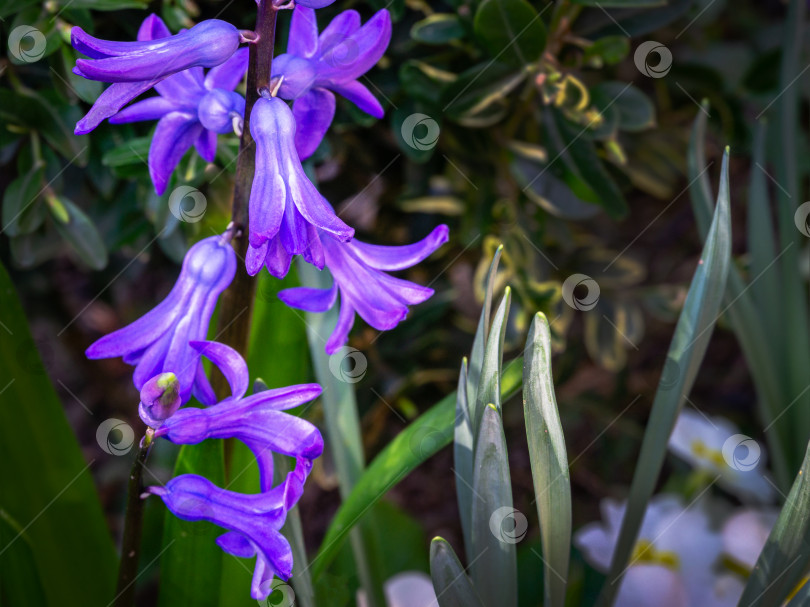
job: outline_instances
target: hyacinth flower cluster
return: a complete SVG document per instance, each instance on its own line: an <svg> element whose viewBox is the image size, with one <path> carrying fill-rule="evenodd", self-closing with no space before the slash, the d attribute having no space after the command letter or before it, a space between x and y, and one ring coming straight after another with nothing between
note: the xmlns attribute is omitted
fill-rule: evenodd
<svg viewBox="0 0 810 607"><path fill-rule="evenodd" d="M175 286L162 302L135 322L99 339L86 350L92 359L119 357L134 367L133 382L140 393L139 416L148 427L146 447L157 437L179 444L195 444L207 439L237 439L254 452L260 471L260 492L254 495L236 494L192 473L178 476L162 487L150 487L145 495L158 495L174 515L185 520L209 520L228 531L216 540L222 550L239 557L257 557L251 591L253 598L267 598L274 575L288 580L293 569L289 543L279 532L289 510L301 496L307 476L324 445L316 427L284 411L315 399L322 389L314 383L246 395L249 373L241 355L229 346L205 340L219 297L235 278L237 259L231 241L235 236L247 238L246 272L253 277L264 268L276 278L285 277L296 254L319 269L329 268L333 281L331 289L293 288L279 294L287 306L322 313L339 304L338 322L325 347L330 355L346 343L357 314L378 331L392 329L407 316L409 307L429 299L433 290L387 274L407 269L428 257L449 239L447 226L437 226L425 239L408 246L384 246L355 241L353 228L342 221L308 177L302 164L319 146L333 120L336 106L335 92L372 116L383 117L383 107L359 79L381 59L391 39L391 18L383 9L364 24L355 10L340 12L320 34L314 9L328 5L331 0L306 0L295 3L287 52L277 58L250 111L249 132L255 145L255 169L250 191L246 225L229 225L224 234L202 239L188 250ZM73 72L88 79L111 83L76 126L76 134L87 134L106 120L114 124L157 120L149 155L149 173L157 194L164 194L182 157L193 148L206 162L215 160L218 136L245 131L246 98L237 91L248 69L249 45L259 43L259 35L215 18L173 35L160 18L152 14L143 21L135 42L114 42L95 38L76 26L70 35L75 48L88 58L78 60ZM231 387L231 396L218 400L203 366L204 356L220 369ZM274 486L273 453L283 454L296 460L294 470ZM205 408L187 406L193 395ZM156 95L135 101L153 88ZM274 10L293 6L274 3Z"/></svg>
<svg viewBox="0 0 810 607"><path fill-rule="evenodd" d="M229 530L217 539L218 546L229 553L242 558L257 557L251 589L251 597L264 600L269 594L274 576L287 580L292 574L292 554L290 545L279 531L289 511L302 495L305 481L315 459L322 454L323 444L320 432L310 423L284 411L315 399L322 392L319 384L306 384L259 392L246 397L249 379L247 366L239 353L224 344L206 341L190 341L190 348L211 360L224 375L231 389L231 396L208 408L182 407L177 378L173 373L163 373L149 380L142 389L139 410L142 419L151 429L153 438L162 437L176 444L195 444L214 438L239 440L251 449L258 463L260 474L260 494L247 495L221 489L199 475L185 474L175 477L162 487L148 487L147 493L159 496L177 518L192 521L205 520ZM295 467L277 486L273 485L273 452L295 458Z"/></svg>

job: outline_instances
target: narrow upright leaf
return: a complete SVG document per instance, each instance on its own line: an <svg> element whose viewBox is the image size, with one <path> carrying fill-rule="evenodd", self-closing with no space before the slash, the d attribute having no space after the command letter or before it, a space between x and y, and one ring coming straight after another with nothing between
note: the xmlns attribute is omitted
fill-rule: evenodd
<svg viewBox="0 0 810 607"><path fill-rule="evenodd" d="M331 522L317 556L313 559L312 576L316 583L320 575L336 555L343 541L353 527L370 511L372 506L409 473L419 465L451 442L453 434L456 394L450 394L424 413L401 432L383 449L365 470L351 493L343 502ZM518 391L521 384L521 374L522 358L518 357L506 368L503 373L501 398L504 402Z"/></svg>
<svg viewBox="0 0 810 607"><path fill-rule="evenodd" d="M784 395L779 369L775 362L781 358L773 336L765 331L761 314L757 312L747 283L733 263L730 267L725 298L726 312L748 363L758 396L757 402L762 420L766 425L766 435L778 485L786 492L789 486L791 477L788 456L790 421L789 416L779 416L779 403L789 402L793 397ZM698 112L692 130L687 158L690 196L699 231L704 241L707 237L712 216L712 196L704 147L707 119L706 112ZM708 112L708 102L701 106Z"/></svg>
<svg viewBox="0 0 810 607"><path fill-rule="evenodd" d="M517 66L523 66L531 64L538 60L546 45L546 28L538 13L531 4L525 0L484 0L477 9L474 22L475 32L487 48L494 59Z"/></svg>
<svg viewBox="0 0 810 607"><path fill-rule="evenodd" d="M517 607L517 572L516 545L526 533L526 517L514 509L506 446L500 413L494 405L490 404L484 408L476 443L473 485L474 496L471 525L473 559L470 564L471 575L476 589L485 607Z"/></svg>
<svg viewBox="0 0 810 607"><path fill-rule="evenodd" d="M551 367L551 340L549 327L546 317L539 312L534 319L527 340L524 358L524 412L533 482L540 526L544 561L544 585L547 605L551 607L564 607L570 555L572 519L571 494L567 454L554 389Z"/></svg>
<svg viewBox="0 0 810 607"><path fill-rule="evenodd" d="M511 289L506 287L503 297L493 318L492 325L486 343L481 374L471 417L473 424L473 436L477 436L485 407L489 404L493 404L500 414L501 407L500 388L503 354L503 347L505 336L506 326L511 300Z"/></svg>
<svg viewBox="0 0 810 607"><path fill-rule="evenodd" d="M793 484L784 506L750 575L739 604L748 607L783 605L799 583L810 561L810 478L810 445L808 445L803 464Z"/></svg>
<svg viewBox="0 0 810 607"><path fill-rule="evenodd" d="M490 265L484 286L485 290L484 301L482 308L469 362L467 389L467 397L475 402L483 364L484 351L489 333L490 319L494 285L500 258L503 251L503 245L498 245Z"/></svg>
<svg viewBox="0 0 810 607"><path fill-rule="evenodd" d="M674 382L659 383L642 443L641 450L631 486L626 511L608 577L602 589L601 605L611 605L622 579L626 565L634 548L648 502L654 491L665 457L669 438L682 404L692 386L719 314L730 263L731 232L728 183L728 150L724 156L720 188L714 218L670 345L666 365L673 372L666 375L676 377Z"/></svg>
<svg viewBox="0 0 810 607"><path fill-rule="evenodd" d="M430 552L430 569L434 590L440 607L484 607L469 578L449 543L441 537L435 537L431 543Z"/></svg>
<svg viewBox="0 0 810 607"><path fill-rule="evenodd" d="M454 456L454 468L456 492L462 530L466 546L470 546L470 521L472 505L473 449L474 440L467 391L467 362L466 357L462 362L456 395L456 413L453 444Z"/></svg>

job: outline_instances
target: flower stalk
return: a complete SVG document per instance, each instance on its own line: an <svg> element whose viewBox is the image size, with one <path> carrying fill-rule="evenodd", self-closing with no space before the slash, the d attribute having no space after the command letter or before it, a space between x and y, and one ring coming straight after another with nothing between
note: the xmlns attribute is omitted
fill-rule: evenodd
<svg viewBox="0 0 810 607"><path fill-rule="evenodd" d="M141 497L143 486L143 469L153 441L154 432L152 428L148 428L140 443L140 447L132 467L129 478L127 504L118 577L114 602L114 607L130 607L134 605L137 575L143 523L144 501Z"/></svg>
<svg viewBox="0 0 810 607"><path fill-rule="evenodd" d="M255 32L259 40L249 46L249 63L247 77L246 102L238 155L232 205L232 224L234 228L233 245L239 259L245 259L248 248L247 228L248 204L255 171L255 146L249 127L251 112L255 104L260 98L260 89L269 87L275 39L275 31L278 9L271 0L260 0L257 7L257 22ZM221 296L217 335L218 340L231 346L243 355L247 356L253 304L256 282L246 272L244 266L240 264L232 284ZM214 372L211 382L216 393L221 396L227 392L227 385L220 373Z"/></svg>

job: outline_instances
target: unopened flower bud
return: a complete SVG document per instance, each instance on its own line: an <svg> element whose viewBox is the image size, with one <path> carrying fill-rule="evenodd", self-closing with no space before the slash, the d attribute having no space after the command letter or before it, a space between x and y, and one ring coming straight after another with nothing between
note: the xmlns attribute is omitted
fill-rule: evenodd
<svg viewBox="0 0 810 607"><path fill-rule="evenodd" d="M182 403L181 399L179 382L174 373L168 372L157 375L146 382L140 392L139 416L149 427L156 428L161 426L165 420L173 415L179 408Z"/></svg>

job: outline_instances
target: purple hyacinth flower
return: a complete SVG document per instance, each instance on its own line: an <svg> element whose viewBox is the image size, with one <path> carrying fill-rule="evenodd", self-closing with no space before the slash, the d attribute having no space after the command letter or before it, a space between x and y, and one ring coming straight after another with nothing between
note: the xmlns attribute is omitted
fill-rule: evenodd
<svg viewBox="0 0 810 607"><path fill-rule="evenodd" d="M252 599L263 600L269 596L274 575L286 580L291 576L293 563L291 548L287 540L279 531L286 519L289 485L286 480L271 490L257 494L242 494L219 488L203 477L192 474L185 474L173 478L163 487L148 487L147 492L161 497L167 507L178 518L189 521L206 520L230 531L217 538L218 545L228 553L243 558L257 557L251 589Z"/></svg>
<svg viewBox="0 0 810 607"><path fill-rule="evenodd" d="M87 358L96 359L122 356L126 363L134 365L133 383L140 391L148 380L163 372L173 372L179 381L181 401L186 402L192 393L204 404L214 404L216 398L203 369L199 353L189 346L189 342L204 339L219 295L232 281L236 268L236 256L229 242L220 236L213 236L196 243L186 254L178 280L169 294L159 305L135 322L96 341L86 351Z"/></svg>
<svg viewBox="0 0 810 607"><path fill-rule="evenodd" d="M386 272L406 269L425 259L447 241L449 231L446 225L440 225L421 241L407 246L384 246L367 244L354 240L343 244L329 237L323 238L326 263L333 277L333 286L326 290L303 287L287 289L280 292L278 297L289 306L311 312L325 312L334 305L339 290L341 299L338 322L325 347L327 354L333 354L347 342L356 312L371 326L379 330L393 329L408 314L408 306L423 302L433 294L433 290L407 281L389 276Z"/></svg>
<svg viewBox="0 0 810 607"><path fill-rule="evenodd" d="M317 428L306 420L283 412L316 398L322 392L319 384L304 384L263 391L245 398L249 377L246 361L233 349L217 342L193 341L191 347L210 359L223 373L231 387L232 396L206 409L189 407L180 410L165 420L155 434L178 444L195 444L209 438L237 438L248 446L256 457L259 467L262 492L269 490L273 483L273 451L296 458L296 468L289 482L288 498L292 501L285 506L291 508L303 490L303 484L312 466L312 462L323 452L323 440Z"/></svg>
<svg viewBox="0 0 810 607"><path fill-rule="evenodd" d="M195 67L172 75L153 86L159 95L135 103L110 117L109 122L116 124L150 120L159 120L150 147L148 166L156 192L160 195L165 191L172 173L188 149L193 145L204 160L213 163L216 153L216 135L234 131L234 117L241 123L245 106L245 99L233 90L241 81L248 67L248 47L237 50L228 60L205 73L201 67ZM170 37L170 32L159 17L152 15L144 21L138 36L150 39Z"/></svg>
<svg viewBox="0 0 810 607"><path fill-rule="evenodd" d="M133 99L174 74L193 68L214 67L225 63L237 50L241 41L240 31L229 23L219 20L207 20L175 35L170 35L164 23L155 15L151 15L143 23L138 33L138 40L133 42L114 42L97 39L89 35L76 25L71 31L71 39L73 47L91 59L78 59L73 72L87 79L113 83L96 101L88 114L76 124L75 134L86 134L98 126L103 120L112 116Z"/></svg>
<svg viewBox="0 0 810 607"><path fill-rule="evenodd" d="M361 28L359 14L353 10L347 10L337 15L319 36L315 12L306 4L294 8L287 51L273 61L273 77L284 77L277 95L288 100L294 100L293 112L299 128L294 142L302 160L313 154L333 120L335 111L335 92L343 96L365 112L377 118L383 118L383 108L371 92L357 80L377 63L384 53L391 39L391 20L387 9L380 10Z"/></svg>
<svg viewBox="0 0 810 607"><path fill-rule="evenodd" d="M337 217L332 208L306 176L295 148L296 120L286 102L276 97L266 98L262 97L253 106L250 121L250 130L256 145L255 163L257 168L251 190L249 205L249 248L246 260L246 270L251 275L258 273L264 264L272 275L281 278L286 275L293 255L300 254L305 260L319 268L323 268L324 256L319 230L343 242L353 238L354 231Z"/></svg>

